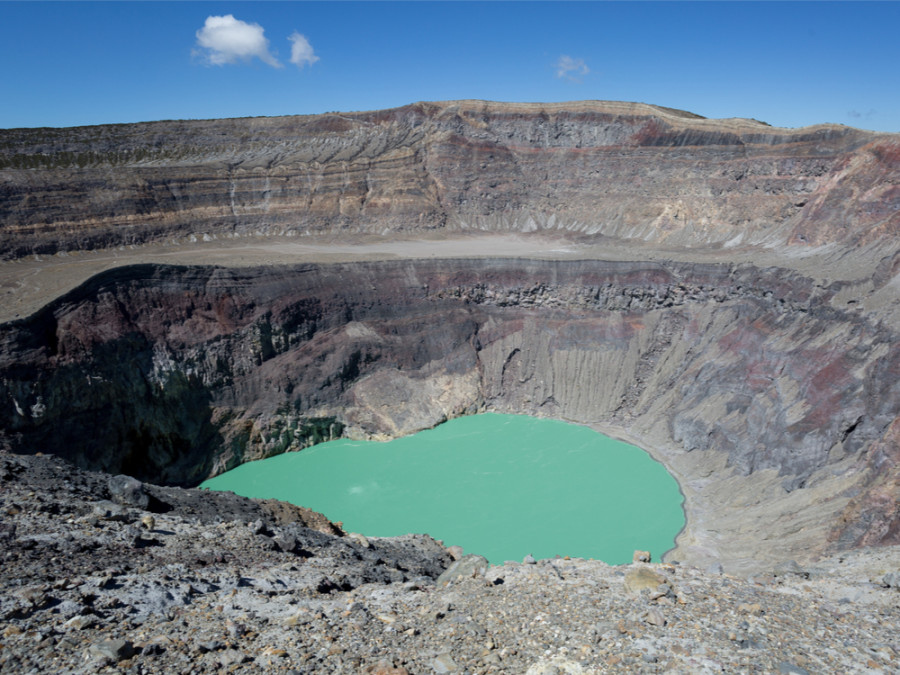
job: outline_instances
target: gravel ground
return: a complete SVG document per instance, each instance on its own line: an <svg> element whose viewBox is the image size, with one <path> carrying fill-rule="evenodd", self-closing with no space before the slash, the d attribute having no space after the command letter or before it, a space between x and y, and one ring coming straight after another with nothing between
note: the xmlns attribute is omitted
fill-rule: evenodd
<svg viewBox="0 0 900 675"><path fill-rule="evenodd" d="M251 673L526 673L530 675L605 672L679 673L900 673L900 548L855 551L802 568L788 561L762 576L742 579L675 564L606 565L601 561L559 558L488 567L482 558L445 547L424 535L379 539L344 533L317 514L278 503L243 499L233 495L142 485L132 480L79 471L51 457L23 457L0 452L0 673Z"/></svg>

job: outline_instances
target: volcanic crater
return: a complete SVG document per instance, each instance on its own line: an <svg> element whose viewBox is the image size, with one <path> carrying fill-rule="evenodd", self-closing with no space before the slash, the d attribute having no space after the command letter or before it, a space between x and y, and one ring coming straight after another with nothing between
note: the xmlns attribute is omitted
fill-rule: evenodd
<svg viewBox="0 0 900 675"><path fill-rule="evenodd" d="M428 428L452 417L487 410L553 417L585 424L643 447L671 471L684 491L687 525L668 558L743 574L775 561L809 559L838 550L900 543L900 364L897 272L900 218L900 136L828 125L792 130L748 120L711 120L662 107L621 103L513 104L455 100L365 113L0 131L0 282L5 299L0 332L0 443L18 453L54 453L86 468L187 487L241 463L338 436L388 438Z"/></svg>

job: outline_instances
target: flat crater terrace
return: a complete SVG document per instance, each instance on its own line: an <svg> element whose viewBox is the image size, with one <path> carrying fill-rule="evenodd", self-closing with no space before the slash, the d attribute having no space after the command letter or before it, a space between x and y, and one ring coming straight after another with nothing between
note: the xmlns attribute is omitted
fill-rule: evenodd
<svg viewBox="0 0 900 675"><path fill-rule="evenodd" d="M649 550L656 560L672 547L684 520L677 483L660 464L641 450L581 426L517 415L482 414L451 420L431 430L383 443L342 439L243 465L200 485L215 490L229 490L247 497L274 498L317 510L346 529L372 536L392 536L422 532L485 557L496 564L525 557L548 558L558 555L599 559L611 564L630 563L634 549Z"/></svg>

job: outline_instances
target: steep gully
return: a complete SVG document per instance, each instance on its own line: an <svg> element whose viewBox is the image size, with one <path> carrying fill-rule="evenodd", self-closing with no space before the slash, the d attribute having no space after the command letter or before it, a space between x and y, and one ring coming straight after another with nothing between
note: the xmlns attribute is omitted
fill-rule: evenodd
<svg viewBox="0 0 900 675"><path fill-rule="evenodd" d="M297 448L333 435L396 436L482 409L552 416L585 423L643 446L672 471L685 492L688 522L672 558L701 564L714 560L739 573L769 561L810 558L828 549L900 543L897 310L895 282L900 201L898 138L839 127L782 130L747 120L712 120L639 104L581 103L546 106L453 101L371 113L0 132L0 232L4 257L153 242L316 234L343 243L360 234L393 238L427 232L441 237L472 230L566 233L592 260L418 260L230 268L147 265L119 268L94 277L27 319L0 325L0 440L18 452L53 452L88 467L174 484L191 484L243 461ZM616 261L602 259L605 245L630 252Z"/></svg>

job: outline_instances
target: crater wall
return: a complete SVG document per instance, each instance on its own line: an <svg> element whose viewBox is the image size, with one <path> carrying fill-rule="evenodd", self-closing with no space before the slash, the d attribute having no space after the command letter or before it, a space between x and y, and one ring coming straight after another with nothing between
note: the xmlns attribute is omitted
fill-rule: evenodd
<svg viewBox="0 0 900 675"><path fill-rule="evenodd" d="M895 332L858 311L833 307L842 284L823 285L786 269L714 264L493 259L413 261L237 269L143 265L100 274L28 319L0 326L0 439L17 452L52 452L84 466L170 484L194 484L241 462L299 448L332 436L391 437L430 427L449 417L485 410L550 416L587 424L643 446L673 472L685 492L688 526L671 557L697 563L719 560L734 572L751 569L763 560L804 559L828 549L900 543L896 499L900 353Z"/></svg>
<svg viewBox="0 0 900 675"><path fill-rule="evenodd" d="M560 232L680 247L757 245L806 247L830 244L857 246L895 237L900 226L900 143L896 134L876 134L831 124L795 130L774 128L753 120L713 120L656 106L598 101L555 104L524 104L456 101L418 104L383 111L270 118L161 122L62 129L0 129L0 258L192 238L233 238L260 234L333 235L471 231Z"/></svg>
<svg viewBox="0 0 900 675"><path fill-rule="evenodd" d="M0 442L20 452L53 452L88 467L174 484L191 484L241 463L340 435L388 438L434 425L449 417L487 409L557 417L583 423L638 444L668 466L685 492L688 526L671 557L691 562L721 561L730 571L750 570L762 561L809 558L825 550L900 543L900 441L897 333L900 329L900 137L832 125L782 130L751 119L712 120L659 106L595 101L553 104L452 101L370 112L230 120L172 121L64 129L0 129L0 283L7 299L28 292L43 300L42 275L59 275L46 289L66 288L148 244L158 245L152 261L167 260L178 242L183 261L210 241L229 241L213 258L237 266L245 237L278 235L316 243L309 256L354 242L419 240L412 260L240 268L135 266L103 272L24 320L0 325ZM541 241L565 241L568 261L422 259L427 243L456 240L477 249L475 230L508 233L507 240L541 232ZM7 317L41 305L17 300ZM59 254L51 266L40 256Z"/></svg>

